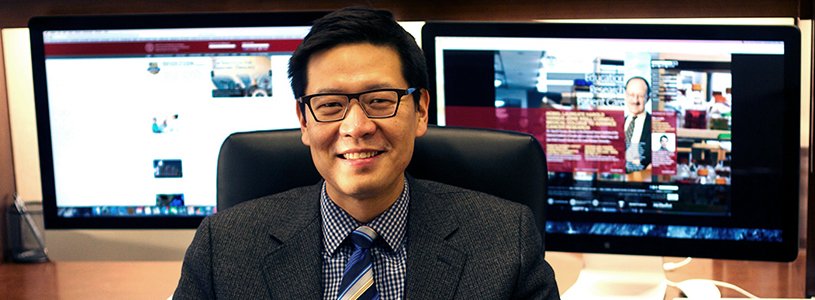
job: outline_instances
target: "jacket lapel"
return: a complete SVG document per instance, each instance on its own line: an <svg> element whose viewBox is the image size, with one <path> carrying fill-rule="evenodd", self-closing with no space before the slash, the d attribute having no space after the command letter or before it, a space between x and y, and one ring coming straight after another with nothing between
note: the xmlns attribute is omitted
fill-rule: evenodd
<svg viewBox="0 0 815 300"><path fill-rule="evenodd" d="M269 250L264 260L264 276L269 288L270 299L318 299L322 297L323 290L322 281L322 259L323 239L319 205L319 185L300 195L296 202L297 206L286 212L282 221L269 227Z"/></svg>
<svg viewBox="0 0 815 300"><path fill-rule="evenodd" d="M408 240L408 258L406 274L405 299L452 299L457 289L467 258L466 254L458 247L447 240L457 232L458 224L450 218L451 214L446 206L421 183L409 177L411 193L407 232ZM322 297L322 259L323 239L319 205L319 184L300 196L296 207L286 214L285 220L277 221L269 230L268 253L264 260L264 279L268 283L270 299L313 299Z"/></svg>
<svg viewBox="0 0 815 300"><path fill-rule="evenodd" d="M447 240L453 236L458 228L458 224L450 218L453 214L449 213L447 208L417 180L409 180L411 197L408 218L408 255L405 291L405 299L452 299L455 294L467 257L461 249Z"/></svg>

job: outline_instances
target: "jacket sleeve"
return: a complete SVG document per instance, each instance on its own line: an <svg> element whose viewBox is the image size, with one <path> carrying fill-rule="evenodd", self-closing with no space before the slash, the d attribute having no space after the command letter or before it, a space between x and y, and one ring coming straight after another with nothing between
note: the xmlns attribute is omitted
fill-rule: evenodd
<svg viewBox="0 0 815 300"><path fill-rule="evenodd" d="M652 160L651 155L652 157L652 144L651 139L652 129L651 120L652 118L650 114L648 114L644 124L643 129L642 137L640 141L644 150L642 157L641 164L643 168L647 167L651 164Z"/></svg>
<svg viewBox="0 0 815 300"><path fill-rule="evenodd" d="M172 297L173 300L194 299L214 299L212 269L212 256L210 226L210 218L205 218L199 226L195 234L194 238L185 255L184 261L182 266L181 275L178 285Z"/></svg>
<svg viewBox="0 0 815 300"><path fill-rule="evenodd" d="M520 264L518 280L514 289L513 295L512 299L560 299L557 285L552 267L544 260L544 251L541 236L534 222L533 216L530 210L526 206L520 216L519 229Z"/></svg>

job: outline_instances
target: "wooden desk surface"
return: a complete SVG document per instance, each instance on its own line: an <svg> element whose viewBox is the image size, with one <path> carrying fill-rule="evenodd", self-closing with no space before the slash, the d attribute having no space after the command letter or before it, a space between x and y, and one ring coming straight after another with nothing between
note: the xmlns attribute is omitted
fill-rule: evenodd
<svg viewBox="0 0 815 300"><path fill-rule="evenodd" d="M5 300L32 299L86 300L93 299L128 299L141 300L150 299L165 300L173 293L180 277L181 261L161 262L52 262L36 264L0 264L0 298Z"/></svg>
<svg viewBox="0 0 815 300"><path fill-rule="evenodd" d="M173 293L180 275L181 262L53 262L38 264L0 264L0 294L3 300L34 299L86 300L91 299L156 299L165 300ZM695 259L688 265L675 271L667 272L668 279L677 282L687 279L697 278L718 280L737 285L760 297L769 298L805 298L805 251L801 250L797 260L789 263ZM582 255L573 253L547 252L547 259L555 270L559 288L562 293L575 282L582 266ZM672 299L680 295L676 288L668 287L665 299ZM721 289L724 297L744 297L740 294L729 289ZM678 262L683 258L665 258L665 261Z"/></svg>

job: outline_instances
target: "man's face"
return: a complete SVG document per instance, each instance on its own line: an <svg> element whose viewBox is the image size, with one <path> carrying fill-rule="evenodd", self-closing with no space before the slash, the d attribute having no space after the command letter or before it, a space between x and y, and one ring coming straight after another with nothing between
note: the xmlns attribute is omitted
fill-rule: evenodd
<svg viewBox="0 0 815 300"><path fill-rule="evenodd" d="M645 103L647 99L647 85L643 80L639 79L634 79L629 81L626 87L625 94L626 105L629 111L632 115L636 115L642 113L645 108Z"/></svg>
<svg viewBox="0 0 815 300"><path fill-rule="evenodd" d="M667 149L668 138L666 137L661 137L660 140L661 147Z"/></svg>
<svg viewBox="0 0 815 300"><path fill-rule="evenodd" d="M404 178L404 171L412 157L415 138L423 135L427 128L427 112L429 96L426 90L421 90L422 99L417 110L412 95L403 96L395 117L382 119L371 119L366 116L356 100L351 101L345 119L333 122L316 122L307 107L304 115L297 111L301 126L303 144L309 145L315 166L326 182L329 196L336 201L347 198L361 200L379 197L401 188ZM306 95L331 92L340 93L359 93L375 89L388 88L408 89L408 84L401 73L401 64L397 52L388 47L376 46L366 43L341 45L314 54L310 57L307 70L308 83L305 91Z"/></svg>

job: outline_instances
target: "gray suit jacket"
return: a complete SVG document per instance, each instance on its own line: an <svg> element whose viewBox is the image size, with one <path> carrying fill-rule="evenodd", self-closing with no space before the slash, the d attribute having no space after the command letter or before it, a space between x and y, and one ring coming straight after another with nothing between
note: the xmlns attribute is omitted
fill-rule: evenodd
<svg viewBox="0 0 815 300"><path fill-rule="evenodd" d="M408 251L405 290L405 299L559 299L553 270L543 257L542 241L529 209L525 206L480 193L434 182L409 178L410 192L407 233ZM322 299L322 262L323 238L319 203L321 187L317 184L246 202L204 219L187 251L180 280L172 299Z"/></svg>

